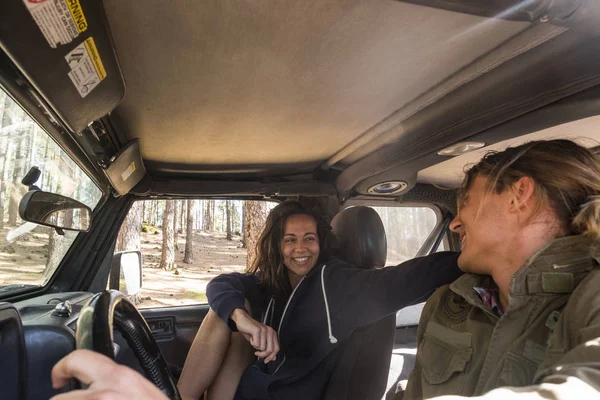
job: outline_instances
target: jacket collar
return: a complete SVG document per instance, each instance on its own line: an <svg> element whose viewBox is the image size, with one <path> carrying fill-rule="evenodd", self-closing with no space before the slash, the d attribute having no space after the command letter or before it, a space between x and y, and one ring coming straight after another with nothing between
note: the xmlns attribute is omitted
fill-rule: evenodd
<svg viewBox="0 0 600 400"><path fill-rule="evenodd" d="M600 244L594 237L587 235L578 235L559 238L554 240L531 256L527 263L515 273L511 281L510 294L518 295L542 293L557 294L571 293L574 289L589 272L598 265L600 258Z"/></svg>
<svg viewBox="0 0 600 400"><path fill-rule="evenodd" d="M512 277L510 288L510 295L520 295L551 294L560 295L572 292L579 283L588 275L591 270L600 264L600 243L593 237L586 235L577 235L559 238L554 240L534 254ZM471 274L465 274L451 284L450 289L475 306L483 308L483 302L473 287L486 287L492 284L491 276Z"/></svg>

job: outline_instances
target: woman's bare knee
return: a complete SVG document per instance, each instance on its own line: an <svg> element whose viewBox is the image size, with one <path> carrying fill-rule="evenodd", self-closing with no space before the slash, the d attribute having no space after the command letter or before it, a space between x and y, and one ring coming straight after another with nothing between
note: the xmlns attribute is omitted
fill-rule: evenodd
<svg viewBox="0 0 600 400"><path fill-rule="evenodd" d="M212 397L215 398L228 398L230 393L235 393L235 389L243 371L252 360L252 348L240 333L232 333L227 323L222 320L211 308L203 320L192 344L186 360L178 386L182 396L186 398L201 398L202 394L211 386L212 392L220 396L226 393L225 397ZM250 304L246 299L245 306L247 311L251 312ZM235 382L228 382L231 378Z"/></svg>
<svg viewBox="0 0 600 400"><path fill-rule="evenodd" d="M226 355L217 375L208 389L206 393L205 400L211 400L216 399L220 400L227 399L232 399L238 386L238 383L244 371L254 361L254 350L250 344L240 332L233 332L230 336L230 340ZM246 299L245 306L247 310L251 315L251 308L249 303Z"/></svg>
<svg viewBox="0 0 600 400"><path fill-rule="evenodd" d="M226 400L233 399L240 379L246 368L251 365L254 359L254 350L246 339L240 333L234 332L231 336L229 347L223 363L217 375L208 389L206 393L205 400Z"/></svg>
<svg viewBox="0 0 600 400"><path fill-rule="evenodd" d="M224 321L211 309L210 309L203 321L195 337L187 356L178 385L180 393L184 399L199 399L212 383L219 372L223 364L230 345L230 341L232 332Z"/></svg>

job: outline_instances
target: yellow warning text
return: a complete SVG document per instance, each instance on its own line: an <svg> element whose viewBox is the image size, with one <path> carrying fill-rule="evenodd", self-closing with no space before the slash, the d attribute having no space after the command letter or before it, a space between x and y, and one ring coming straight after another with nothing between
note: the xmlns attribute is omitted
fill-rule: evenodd
<svg viewBox="0 0 600 400"><path fill-rule="evenodd" d="M103 80L107 75L97 49L94 41L92 37L85 40L84 44L92 62L100 80Z"/></svg>
<svg viewBox="0 0 600 400"><path fill-rule="evenodd" d="M81 5L79 0L65 0L75 23L79 32L83 32L87 29L88 25L82 10Z"/></svg>

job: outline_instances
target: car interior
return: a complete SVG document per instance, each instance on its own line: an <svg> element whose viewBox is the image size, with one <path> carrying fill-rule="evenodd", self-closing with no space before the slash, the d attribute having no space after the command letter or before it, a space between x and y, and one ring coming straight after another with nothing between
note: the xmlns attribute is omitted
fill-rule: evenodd
<svg viewBox="0 0 600 400"><path fill-rule="evenodd" d="M485 153L534 140L568 138L595 150L600 144L600 5L586 0L308 0L304 1L70 0L5 0L0 3L0 87L72 161L96 189L97 202L72 201L82 227L50 276L38 285L0 285L0 365L2 398L38 400L78 387L76 383L57 391L50 386L50 371L56 362L77 347L87 346L145 374L171 398L180 398L175 385L196 332L209 309L208 304L143 309L140 314L113 292L106 292L112 270L121 263L114 250L119 229L134 201L157 199L225 199L282 201L301 197L313 199L329 215L340 246L337 256L361 268L380 268L386 265L386 231L372 207L424 206L435 210L437 223L415 256L424 256L443 248L459 252L460 242L447 226L456 213L456 195L467 165L477 162ZM414 359L416 344L417 318L406 324L399 313L356 331L345 346L323 399L381 399L389 388L390 363L400 356L401 362L390 375L392 383L407 379ZM22 219L57 228L53 215L62 208L39 209L48 202L31 193L21 199ZM35 171L26 164L23 182L30 190L37 190ZM63 192L42 186L45 192Z"/></svg>

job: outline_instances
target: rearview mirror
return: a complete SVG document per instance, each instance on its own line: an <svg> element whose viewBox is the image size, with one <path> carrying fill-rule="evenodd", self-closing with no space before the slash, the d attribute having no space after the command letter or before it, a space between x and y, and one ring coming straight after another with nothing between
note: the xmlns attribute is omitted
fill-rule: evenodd
<svg viewBox="0 0 600 400"><path fill-rule="evenodd" d="M82 203L68 197L53 193L36 190L31 190L24 195L19 204L19 213L21 218L25 221L32 222L38 224L66 230L87 232L90 228L92 211L89 207Z"/></svg>

